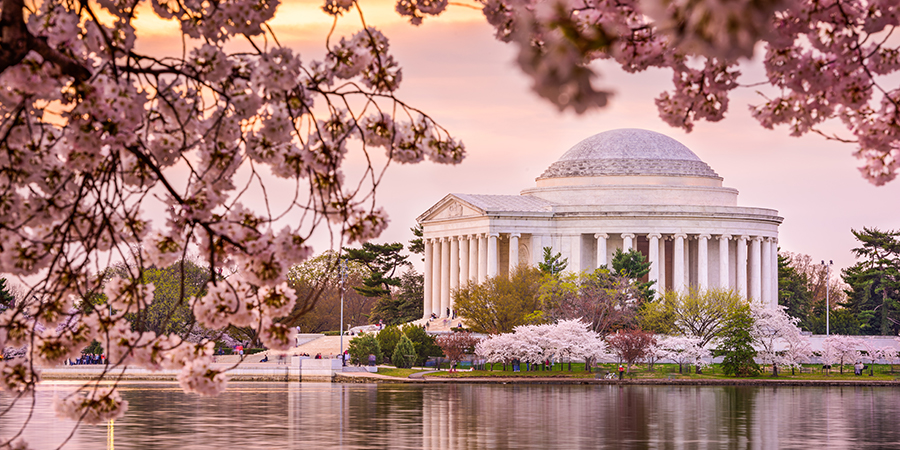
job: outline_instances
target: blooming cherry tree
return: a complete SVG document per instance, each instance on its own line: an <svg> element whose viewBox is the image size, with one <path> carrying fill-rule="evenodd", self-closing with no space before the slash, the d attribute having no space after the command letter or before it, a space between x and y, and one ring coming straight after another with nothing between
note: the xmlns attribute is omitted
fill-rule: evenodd
<svg viewBox="0 0 900 450"><path fill-rule="evenodd" d="M702 345L702 341L700 338L685 336L667 336L658 343L659 347L664 350L665 358L671 360L679 365L679 373L683 373L683 367L686 365L695 364L699 367L707 365L710 357L710 351Z"/></svg>
<svg viewBox="0 0 900 450"><path fill-rule="evenodd" d="M861 356L859 349L863 348L863 343L861 339L849 336L841 335L831 335L824 340L822 357L826 365L830 366L836 364L840 365L840 373L843 373L843 365L852 362L858 361Z"/></svg>
<svg viewBox="0 0 900 450"><path fill-rule="evenodd" d="M452 164L464 159L464 147L429 116L395 96L403 75L382 32L361 22L357 32L331 41L323 60L308 59L281 45L268 24L280 3L276 0L225 0L210 2L152 0L81 2L3 0L0 42L0 270L26 285L24 299L0 314L0 347L26 348L25 358L0 362L2 388L19 393L31 392L40 378L39 367L63 362L96 339L107 350L109 366L104 373L114 377L128 366L178 369L184 390L213 395L226 387L226 371L212 367L212 343L134 330L125 319L142 313L153 300L153 286L140 283L144 267L165 267L197 250L211 269L205 296L178 299L191 308L199 326L219 331L227 326L252 327L267 347L282 350L292 343L293 328L281 320L298 302L285 280L287 269L312 254L307 240L316 229L329 228L340 245L375 238L388 225L387 215L374 201L374 193L388 163L413 164L424 160ZM59 415L82 420L115 418L128 408L114 390L101 389L95 380L57 402ZM152 55L141 51L137 15L173 22L180 30L182 46ZM349 177L342 165L351 156L368 164L357 179ZM356 6L354 2L325 2L325 12L336 17ZM98 276L117 262L124 265L118 277ZM106 307L82 308L85 300L106 297ZM4 428L0 447L9 444L18 432ZM223 267L236 275L224 277Z"/></svg>
<svg viewBox="0 0 900 450"><path fill-rule="evenodd" d="M775 376L777 376L777 366L788 366L792 368L798 368L803 360L807 350L811 348L807 339L796 324L800 321L788 315L783 306L769 307L756 302L750 302L750 309L753 322L750 332L752 338L757 347L757 359L765 365L772 365ZM787 351L782 347L787 347Z"/></svg>
<svg viewBox="0 0 900 450"><path fill-rule="evenodd" d="M900 166L900 92L894 75L900 70L900 43L891 35L900 22L900 4L890 0L779 0L757 1L710 0L675 1L666 0L478 0L498 39L516 45L518 66L532 79L532 90L563 110L570 109L579 113L608 104L611 91L594 85L598 72L587 63L593 60L611 60L630 74L652 68L671 70L673 87L655 98L660 117L669 125L691 131L697 120L720 121L728 110L730 93L738 87L763 85L759 103L749 107L752 114L764 128L786 126L794 137L812 133L857 146L854 155L863 161L862 176L878 186L894 179ZM400 0L397 10L418 24L425 14L440 14L447 2ZM739 62L752 56L761 50L766 78L742 81Z"/></svg>

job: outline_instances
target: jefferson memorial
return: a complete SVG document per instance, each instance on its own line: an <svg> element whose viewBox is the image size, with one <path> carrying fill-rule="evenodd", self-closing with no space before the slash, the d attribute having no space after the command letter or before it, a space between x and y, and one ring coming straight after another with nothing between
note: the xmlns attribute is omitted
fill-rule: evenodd
<svg viewBox="0 0 900 450"><path fill-rule="evenodd" d="M416 219L424 229L425 249L425 284L424 317L446 317L452 305L451 291L468 282L481 283L489 277L508 274L518 264L536 265L543 260L544 246L568 259L568 271L591 271L610 262L616 249L640 251L651 263L649 279L656 281L656 290L722 287L736 290L742 295L769 305L777 305L777 228L783 220L773 209L737 206L738 190L723 186L723 179L686 146L663 134L639 129L618 129L591 136L568 150L536 179L536 185L515 195L449 194Z"/></svg>

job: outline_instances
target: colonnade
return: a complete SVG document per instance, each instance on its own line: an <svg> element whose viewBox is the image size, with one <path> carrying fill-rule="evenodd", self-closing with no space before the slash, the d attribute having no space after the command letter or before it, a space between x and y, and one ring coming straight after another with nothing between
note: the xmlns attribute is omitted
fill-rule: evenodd
<svg viewBox="0 0 900 450"><path fill-rule="evenodd" d="M778 291L777 238L769 236L704 232L694 233L606 233L557 235L512 233L484 233L425 239L425 286L424 317L430 317L432 313L445 318L453 308L451 292L468 283L481 283L522 263L537 265L542 259L542 247L551 247L569 260L568 269L574 271L588 271L610 263L609 258L618 247L625 251L636 248L639 240L647 245L645 255L651 264L648 279L656 281L657 292L667 289L678 292L693 287L703 290L716 287L736 290L742 296L770 305L777 304ZM502 258L499 251L501 234L508 242L508 259ZM530 248L530 255L520 255L520 248ZM591 249L588 244L591 240L595 241ZM506 263L501 269L501 258ZM520 245L529 241L531 245Z"/></svg>

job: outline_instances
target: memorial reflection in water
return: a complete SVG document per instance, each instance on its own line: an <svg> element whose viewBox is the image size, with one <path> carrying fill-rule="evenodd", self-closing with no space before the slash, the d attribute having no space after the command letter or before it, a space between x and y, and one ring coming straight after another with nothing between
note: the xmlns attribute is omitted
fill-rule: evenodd
<svg viewBox="0 0 900 450"><path fill-rule="evenodd" d="M777 387L447 384L443 385L288 383L235 383L221 397L207 398L183 394L175 383L125 384L121 390L130 405L127 416L108 425L78 427L66 448L85 449L110 448L123 449L328 448L468 449L487 448L798 448L813 444L824 448L889 447L900 443L900 431L894 422L900 410L900 391L885 387ZM72 430L56 420L50 406L53 396L72 388L72 383L46 383L38 392L36 413L24 436L34 448L56 448ZM7 435L24 419L26 410L18 406L0 419L0 433ZM0 407L7 407L11 397L0 395Z"/></svg>

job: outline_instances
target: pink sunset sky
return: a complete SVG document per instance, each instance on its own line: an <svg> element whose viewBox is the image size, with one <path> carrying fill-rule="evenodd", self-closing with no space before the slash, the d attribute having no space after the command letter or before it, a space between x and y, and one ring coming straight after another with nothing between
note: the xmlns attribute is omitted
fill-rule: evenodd
<svg viewBox="0 0 900 450"><path fill-rule="evenodd" d="M729 113L721 123L698 123L691 134L670 127L659 119L653 99L671 86L671 73L656 69L635 75L625 73L610 63L594 63L602 77L595 83L616 92L608 108L579 116L561 112L531 92L529 79L514 65L515 46L494 40L493 31L479 11L455 5L438 18L426 18L421 27L412 26L394 12L392 1L361 1L367 24L382 30L391 40L391 52L404 69L399 98L429 114L466 145L468 156L460 166L446 166L426 162L409 166L391 164L378 191L378 202L390 213L391 225L378 241L409 241L416 217L449 193L515 194L534 185L534 179L575 143L596 133L618 128L642 128L661 132L685 144L723 178L725 186L739 189L739 205L776 209L783 218L779 243L782 250L809 254L815 261L833 259L836 269L851 266L855 260L850 250L857 244L849 230L865 227L900 229L900 180L878 188L864 181L857 170L859 163L851 154L854 145L826 141L816 134L794 139L786 129L765 130L750 116L747 105L762 102L754 88L741 88L732 94ZM323 58L330 18L320 11L322 0L283 2L271 24L281 43L300 53L305 61ZM158 23L138 33L158 44L171 41L178 33L175 22ZM361 29L359 17L355 12L341 18L332 43ZM742 84L750 84L764 80L762 64L748 61L743 69ZM317 253L330 246L326 236L313 241ZM358 154L347 162L350 170L361 162Z"/></svg>

